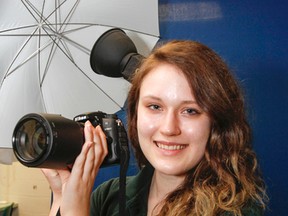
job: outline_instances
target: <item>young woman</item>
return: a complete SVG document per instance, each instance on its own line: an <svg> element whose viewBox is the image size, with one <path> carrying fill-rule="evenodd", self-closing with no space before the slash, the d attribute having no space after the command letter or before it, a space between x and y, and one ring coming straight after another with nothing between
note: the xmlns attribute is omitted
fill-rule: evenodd
<svg viewBox="0 0 288 216"><path fill-rule="evenodd" d="M128 133L141 169L137 176L127 178L126 195L126 215L228 215L262 215L265 208L266 197L264 183L261 178L259 171L256 157L251 145L251 131L246 119L243 98L239 87L225 64L218 55L209 48L199 43L191 41L171 41L154 51L141 65L132 79L132 84L128 97ZM100 127L94 128L87 122L85 128L85 144L73 167L72 172L64 171L43 170L50 183L55 199L50 215L54 215L60 205L62 215L90 215L118 215L118 197L119 179L113 179L100 186L93 192L89 203L90 193L100 165L107 153L106 139Z"/></svg>

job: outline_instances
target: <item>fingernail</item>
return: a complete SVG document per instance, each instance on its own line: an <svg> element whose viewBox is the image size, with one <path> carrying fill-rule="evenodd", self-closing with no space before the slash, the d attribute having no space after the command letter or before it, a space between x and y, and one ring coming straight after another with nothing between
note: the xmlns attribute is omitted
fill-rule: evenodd
<svg viewBox="0 0 288 216"><path fill-rule="evenodd" d="M92 125L90 121L88 119L85 123L85 125L89 126Z"/></svg>
<svg viewBox="0 0 288 216"><path fill-rule="evenodd" d="M92 125L90 121L89 120L85 122L85 127L90 131L91 131Z"/></svg>
<svg viewBox="0 0 288 216"><path fill-rule="evenodd" d="M97 124L96 128L99 132L100 127L101 128L99 124L98 126Z"/></svg>

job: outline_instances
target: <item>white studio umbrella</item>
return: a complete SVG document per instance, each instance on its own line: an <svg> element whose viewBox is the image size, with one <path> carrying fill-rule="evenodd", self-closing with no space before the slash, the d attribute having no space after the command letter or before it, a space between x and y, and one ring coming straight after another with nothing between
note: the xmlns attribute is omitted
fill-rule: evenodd
<svg viewBox="0 0 288 216"><path fill-rule="evenodd" d="M129 84L124 78L111 78L94 73L90 66L90 53L94 43L103 33L114 27L122 28L135 44L139 54L146 56L153 48L159 37L158 14L158 0L60 0L55 1L35 0L23 0L19 1L1 0L0 5L0 128L0 146L12 148L12 133L17 122L23 115L33 112L43 112L60 114L70 119L81 113L93 111L102 111L108 113L114 113L122 107L126 98Z"/></svg>

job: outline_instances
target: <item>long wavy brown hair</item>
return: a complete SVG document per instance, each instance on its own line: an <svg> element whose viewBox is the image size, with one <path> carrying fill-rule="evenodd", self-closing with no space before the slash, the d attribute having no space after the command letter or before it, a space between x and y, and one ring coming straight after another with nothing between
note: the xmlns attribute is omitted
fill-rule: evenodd
<svg viewBox="0 0 288 216"><path fill-rule="evenodd" d="M163 63L167 63L178 67L183 73L188 81L197 102L204 111L208 113L212 123L210 136L206 148L205 155L198 165L188 172L184 182L179 188L169 194L163 202L163 206L159 215L219 215L223 214L234 215L242 215L245 208L255 207L261 210L265 209L266 198L265 185L261 177L255 153L252 148L251 143L251 130L246 118L243 95L237 82L222 59L212 50L206 46L200 43L192 41L171 41L154 50L150 56L145 59L131 80L132 84L128 97L128 134L135 151L136 156L139 166L142 167L149 163L141 150L137 134L137 108L141 84L146 75L154 68ZM161 86L161 79L159 83Z"/></svg>

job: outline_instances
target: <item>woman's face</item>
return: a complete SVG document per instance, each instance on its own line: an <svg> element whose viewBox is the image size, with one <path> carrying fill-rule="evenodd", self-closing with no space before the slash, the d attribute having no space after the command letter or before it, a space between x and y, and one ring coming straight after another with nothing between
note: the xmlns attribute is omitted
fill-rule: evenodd
<svg viewBox="0 0 288 216"><path fill-rule="evenodd" d="M207 114L198 105L186 79L181 70L169 64L161 64L150 72L144 79L141 86L138 107L138 117L137 124L140 146L145 156L155 169L155 170L164 174L178 176L185 175L185 173L199 163L204 155L206 145L210 132L210 120Z"/></svg>

